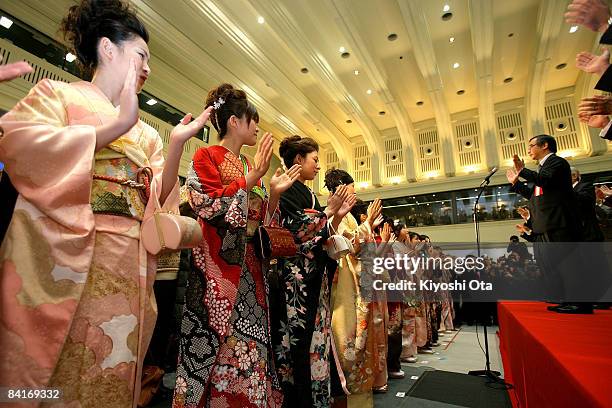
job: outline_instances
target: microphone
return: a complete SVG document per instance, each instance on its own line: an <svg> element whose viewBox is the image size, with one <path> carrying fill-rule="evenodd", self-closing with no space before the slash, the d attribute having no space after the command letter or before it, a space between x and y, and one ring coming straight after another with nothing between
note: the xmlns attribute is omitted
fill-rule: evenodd
<svg viewBox="0 0 612 408"><path fill-rule="evenodd" d="M498 171L498 169L497 167L493 167L484 180L485 182L489 182L491 177Z"/></svg>

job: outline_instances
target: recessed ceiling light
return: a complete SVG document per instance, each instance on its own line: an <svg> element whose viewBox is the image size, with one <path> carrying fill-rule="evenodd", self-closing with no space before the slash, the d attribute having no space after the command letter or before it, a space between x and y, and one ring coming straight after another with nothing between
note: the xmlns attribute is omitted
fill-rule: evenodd
<svg viewBox="0 0 612 408"><path fill-rule="evenodd" d="M506 36L510 37L513 37L514 35L515 34L511 32L512 33L510 33Z"/></svg>
<svg viewBox="0 0 612 408"><path fill-rule="evenodd" d="M354 75L359 75L359 70L354 70Z"/></svg>
<svg viewBox="0 0 612 408"><path fill-rule="evenodd" d="M70 52L65 55L65 60L70 63L76 60L76 56Z"/></svg>
<svg viewBox="0 0 612 408"><path fill-rule="evenodd" d="M579 26L575 25L573 26L571 26L569 30L569 33L576 33L574 32L578 31Z"/></svg>
<svg viewBox="0 0 612 408"><path fill-rule="evenodd" d="M445 6L444 4L443 11L443 12L447 12L450 11L450 7L447 3Z"/></svg>
<svg viewBox="0 0 612 408"><path fill-rule="evenodd" d="M417 101L416 104L417 106L421 106L425 103L422 101Z"/></svg>
<svg viewBox="0 0 612 408"><path fill-rule="evenodd" d="M460 67L460 64L457 62L456 61L453 65L453 68L456 69Z"/></svg>
<svg viewBox="0 0 612 408"><path fill-rule="evenodd" d="M4 27L8 29L12 26L13 22L13 21L8 18L4 16L0 17L0 26Z"/></svg>
<svg viewBox="0 0 612 408"><path fill-rule="evenodd" d="M457 91L457 95L463 95L465 92L465 90L461 89Z"/></svg>
<svg viewBox="0 0 612 408"><path fill-rule="evenodd" d="M383 116L387 113L384 111L379 111L378 114L381 116Z"/></svg>
<svg viewBox="0 0 612 408"><path fill-rule="evenodd" d="M561 63L555 66L557 67L554 67L558 70L564 69L567 65L566 63Z"/></svg>
<svg viewBox="0 0 612 408"><path fill-rule="evenodd" d="M352 120L351 119L347 119L346 122L347 124L351 124L352 122Z"/></svg>
<svg viewBox="0 0 612 408"><path fill-rule="evenodd" d="M513 78L512 77L508 77L504 79L503 82L505 83L509 83L513 81Z"/></svg>
<svg viewBox="0 0 612 408"><path fill-rule="evenodd" d="M452 19L453 15L451 12L445 12L441 17L443 21L450 21L448 20Z"/></svg>
<svg viewBox="0 0 612 408"><path fill-rule="evenodd" d="M392 33L390 34L389 34L387 38L389 41L393 41L397 40L398 36L396 35L398 34Z"/></svg>
<svg viewBox="0 0 612 408"><path fill-rule="evenodd" d="M265 22L265 21L264 17L260 16L257 18L257 22L260 24L264 24Z"/></svg>
<svg viewBox="0 0 612 408"><path fill-rule="evenodd" d="M147 105L152 106L156 104L157 102L156 100L151 98L152 99L149 99L146 103Z"/></svg>
<svg viewBox="0 0 612 408"><path fill-rule="evenodd" d="M373 94L372 93L372 90L370 89L369 89L365 92L369 95Z"/></svg>
<svg viewBox="0 0 612 408"><path fill-rule="evenodd" d="M307 74L309 72L308 68L304 67L302 68L301 68L300 72L304 74Z"/></svg>
<svg viewBox="0 0 612 408"><path fill-rule="evenodd" d="M345 59L350 57L350 53L348 52L343 52L341 55L341 57Z"/></svg>
<svg viewBox="0 0 612 408"><path fill-rule="evenodd" d="M455 37L450 37L449 40L450 43L454 43L455 39Z"/></svg>
<svg viewBox="0 0 612 408"><path fill-rule="evenodd" d="M342 46L339 48L339 52L342 53L344 53L346 50L346 48Z"/></svg>

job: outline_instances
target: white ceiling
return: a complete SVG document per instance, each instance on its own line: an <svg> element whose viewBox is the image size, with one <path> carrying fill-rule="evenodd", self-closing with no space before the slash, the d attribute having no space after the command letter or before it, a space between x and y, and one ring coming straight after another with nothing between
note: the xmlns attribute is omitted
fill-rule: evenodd
<svg viewBox="0 0 612 408"><path fill-rule="evenodd" d="M580 76L573 61L577 52L593 49L597 36L583 28L572 34L562 17L568 1L552 0L516 0L510 1L476 0L423 1L419 0L171 0L132 1L151 33L152 73L145 90L184 111L200 110L208 90L222 82L229 82L245 89L260 111L263 128L273 132L278 139L292 133L310 136L338 152L341 163L351 167L354 144L365 142L371 155L384 157L384 137L389 134L399 135L405 148L416 154L415 130L425 124L436 123L443 143L452 133L451 124L459 112L472 111L473 115L489 115L480 120L481 134L486 134L482 126L494 126L495 103L514 100L526 106L527 121L537 121L543 114L543 98L546 92L574 86ZM59 22L73 1L3 0L3 9L48 35L56 36ZM441 18L446 4L454 16L446 22ZM341 58L339 47L345 47L351 57ZM387 40L388 34L396 34L396 41ZM259 16L265 17L264 25L257 22ZM561 62L568 65L562 69L555 69ZM495 158L482 165L496 163ZM455 172L446 168L447 175ZM376 161L374 167L383 165Z"/></svg>

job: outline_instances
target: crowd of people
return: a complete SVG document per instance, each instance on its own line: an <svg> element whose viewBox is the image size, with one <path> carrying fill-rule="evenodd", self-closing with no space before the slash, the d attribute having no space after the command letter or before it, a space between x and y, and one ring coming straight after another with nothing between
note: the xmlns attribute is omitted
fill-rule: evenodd
<svg viewBox="0 0 612 408"><path fill-rule="evenodd" d="M259 137L259 114L244 91L224 83L209 91L203 111L198 116L186 115L171 133L166 154L158 132L139 119L137 94L150 74L149 33L131 8L120 0L85 0L70 8L60 27L83 67L87 80L70 84L44 79L1 119L0 158L19 195L1 246L0 386L62 389L62 406L130 407L143 404L141 388L150 386L160 372L144 366L161 355L177 374L173 384L173 407L227 406L232 407L286 407L373 406L373 393L386 393L389 380L405 377L400 363L416 363L419 354L432 354L443 336L452 333L462 299L445 290L428 293L410 290L399 299L366 288L371 256L441 257L445 253L426 237L383 215L380 198L368 204L357 201L352 175L337 168L325 173L325 186L331 193L324 208L306 183L319 175L319 146L313 139L296 135L283 138L279 150L284 169L274 171L267 187L261 179L270 169L274 140L269 132ZM539 171L530 171L518 156L507 175L514 191L529 199L528 208L520 211L526 223L516 226L524 239L535 242L535 256L553 300L566 300L574 271L558 272L559 253L545 248L545 243L604 239L592 218L595 212L595 189L580 184L579 172L556 154L555 138L540 134L529 141L529 156L539 162ZM158 213L180 213L195 217L204 237L194 248L167 257L146 251L140 225ZM460 272L462 276L491 281L501 278L534 278L540 274L525 247L513 238L506 257L485 260L485 270ZM605 33L601 40L607 42L609 10L600 0L575 0L569 7L567 19ZM183 147L210 119L220 143L199 149L193 157L184 189L180 191L177 174ZM397 269L388 269L382 279L388 282L429 280L448 284L459 274L452 270L423 267L408 275ZM606 126L610 99L599 96L583 100L579 116L591 125ZM608 86L609 52L598 57L582 53L576 62L583 70L602 73L601 86ZM293 242L270 240L270 250L293 248L291 254L265 258L255 241L265 226ZM592 313L592 305L566 301L550 309L562 313ZM0 80L9 80L31 69L22 63L3 67ZM181 292L159 281L174 280L180 269ZM243 145L258 147L252 162L241 152ZM596 197L607 201L612 190L599 188ZM175 338L172 348L164 338Z"/></svg>

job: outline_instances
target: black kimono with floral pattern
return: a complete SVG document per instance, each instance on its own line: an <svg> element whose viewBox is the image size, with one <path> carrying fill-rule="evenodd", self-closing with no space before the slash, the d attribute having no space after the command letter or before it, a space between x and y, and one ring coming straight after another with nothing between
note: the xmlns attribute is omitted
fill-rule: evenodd
<svg viewBox="0 0 612 408"><path fill-rule="evenodd" d="M337 267L337 263L327 256L324 245L328 237L327 218L311 190L301 182L296 181L291 188L281 195L280 204L282 226L291 231L299 248L297 256L278 260L277 284L271 288L271 307L272 339L275 363L283 391L285 407L328 407L330 403L330 350L331 320L330 297L331 281Z"/></svg>

